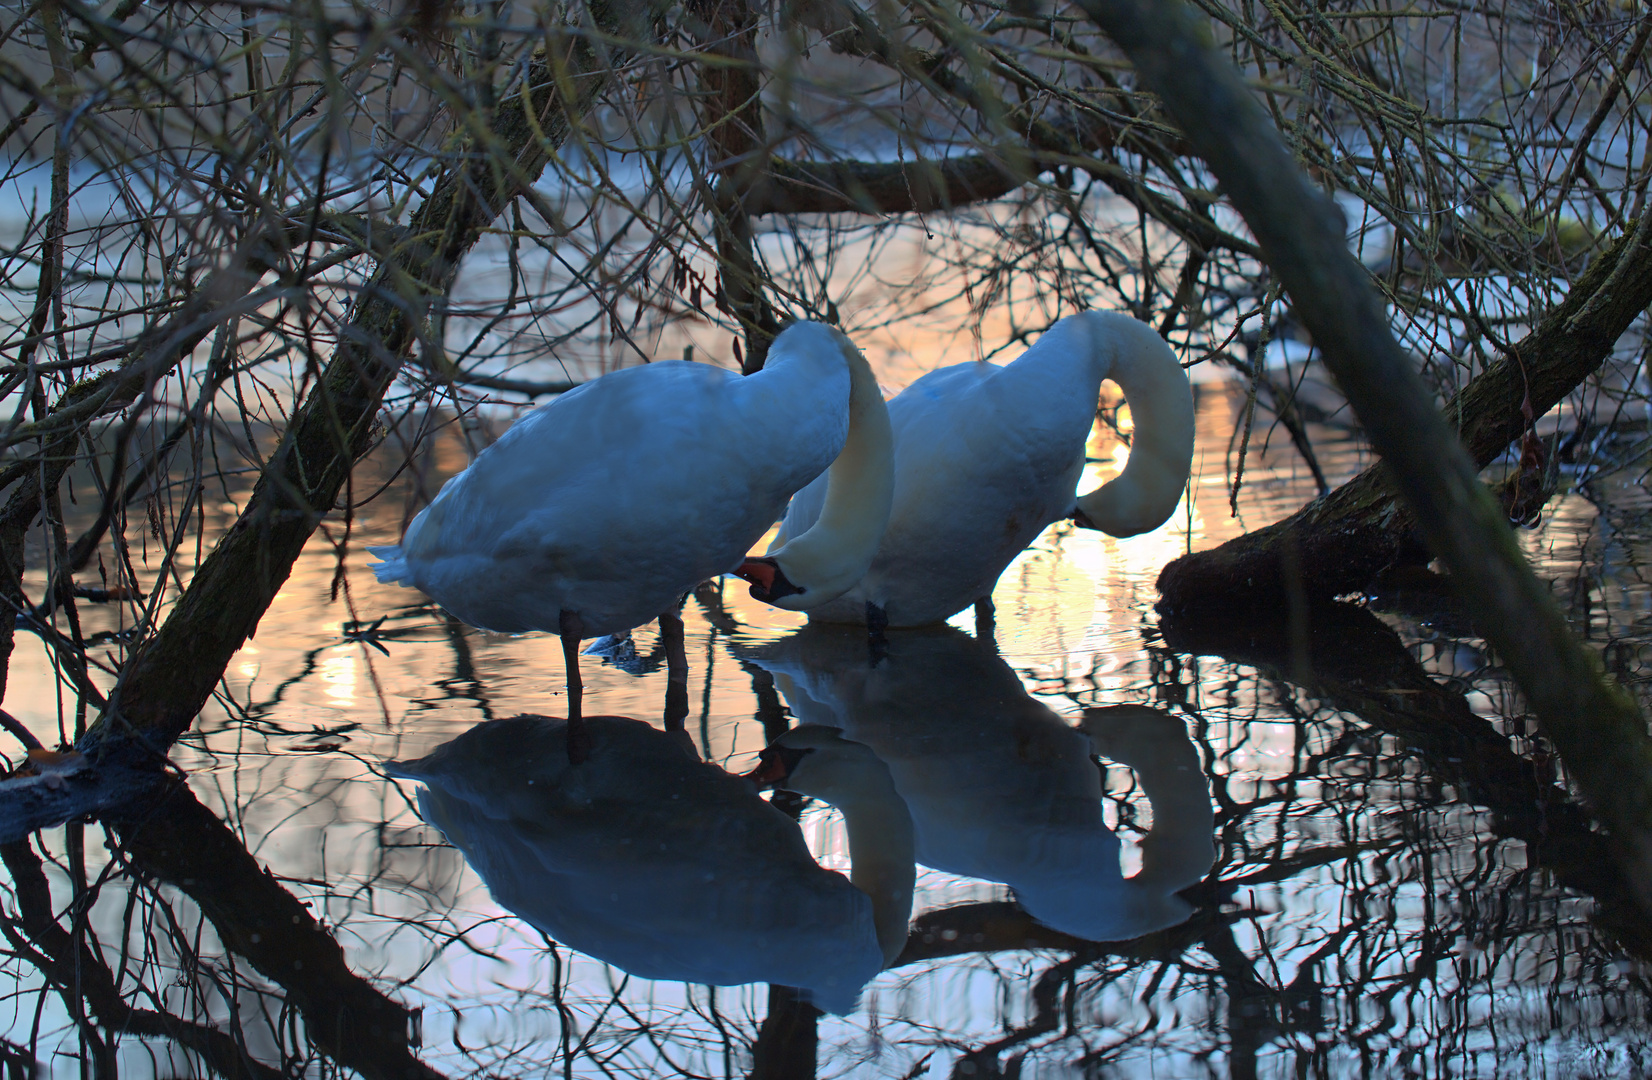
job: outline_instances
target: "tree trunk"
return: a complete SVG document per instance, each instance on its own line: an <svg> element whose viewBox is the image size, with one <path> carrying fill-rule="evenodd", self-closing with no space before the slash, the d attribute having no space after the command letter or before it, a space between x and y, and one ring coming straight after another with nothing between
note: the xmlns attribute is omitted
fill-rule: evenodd
<svg viewBox="0 0 1652 1080"><path fill-rule="evenodd" d="M1309 184L1237 72L1209 43L1209 33L1178 0L1078 0L1080 8L1126 51L1145 87L1159 93L1166 109L1205 160L1251 231L1412 511L1430 546L1444 561L1472 616L1517 682L1581 790L1613 836L1615 851L1643 909L1652 914L1652 739L1632 699L1605 678L1598 660L1573 636L1547 589L1527 564L1500 508L1477 478L1478 469L1440 414L1409 357L1399 346L1367 272L1347 249L1339 214L1326 196ZM1644 245L1649 224L1644 217L1635 230L1637 250Z"/></svg>
<svg viewBox="0 0 1652 1080"><path fill-rule="evenodd" d="M703 123L717 178L706 202L713 221L718 258L720 301L739 322L745 343L741 368L746 375L760 370L780 325L764 290L770 285L757 257L753 228L745 199L763 175L769 154L762 112L760 62L755 44L759 19L747 0L691 0L687 9L705 24L699 35L707 53L725 62L703 66L700 77L706 92Z"/></svg>
<svg viewBox="0 0 1652 1080"><path fill-rule="evenodd" d="M1415 517L1379 463L1284 520L1236 538L1216 548L1182 556L1163 569L1158 582L1162 611L1268 609L1296 588L1310 599L1329 599L1366 588L1381 571L1399 562L1427 560ZM1521 405L1529 392L1533 417L1545 414L1600 367L1629 325L1652 301L1652 241L1645 216L1594 262L1561 302L1525 337L1449 401L1443 411L1448 420L1463 419L1459 435L1476 467L1484 468L1524 432L1528 423Z"/></svg>
<svg viewBox="0 0 1652 1080"><path fill-rule="evenodd" d="M511 200L530 185L612 76L622 56L597 54L585 36L558 37L559 54L535 56L520 92L497 107L491 125L436 183L396 248L365 287L335 353L263 471L245 510L204 562L161 629L127 662L105 712L86 737L93 744L122 726L134 729L164 748L190 727L237 650L253 632L320 520L332 508L355 462L369 449L371 428L384 394L417 339L429 304L447 293L462 257ZM591 3L590 12L603 33L625 41L641 41L655 13L645 0L623 0L615 5Z"/></svg>

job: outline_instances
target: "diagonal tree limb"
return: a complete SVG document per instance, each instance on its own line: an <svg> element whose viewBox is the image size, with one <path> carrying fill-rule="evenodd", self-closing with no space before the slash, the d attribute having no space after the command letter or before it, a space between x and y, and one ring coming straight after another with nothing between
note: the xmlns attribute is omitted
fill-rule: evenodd
<svg viewBox="0 0 1652 1080"><path fill-rule="evenodd" d="M1377 464L1287 518L1208 550L1181 556L1160 574L1161 608L1172 611L1274 606L1287 591L1287 571L1310 599L1327 599L1366 589L1382 571L1417 554L1417 518L1393 486L1385 466ZM1505 355L1472 380L1442 408L1444 416L1464 419L1459 436L1477 469L1492 463L1528 426L1521 404L1528 398L1535 417L1548 412L1600 367L1617 341L1652 302L1652 215L1646 215L1589 266L1566 297Z"/></svg>
<svg viewBox="0 0 1652 1080"><path fill-rule="evenodd" d="M1268 261L1417 518L1429 545L1450 568L1454 585L1521 689L1587 800L1613 836L1617 855L1643 909L1652 914L1652 739L1631 698L1605 678L1597 658L1586 652L1525 560L1499 507L1477 478L1478 469L1441 416L1406 353L1398 345L1368 274L1347 249L1335 208L1298 170L1265 114L1180 0L1076 0L1080 8L1126 51L1144 85L1160 94L1167 111L1186 132L1256 236Z"/></svg>
<svg viewBox="0 0 1652 1080"><path fill-rule="evenodd" d="M4 931L15 947L25 938L34 945L32 960L63 997L83 1000L102 1026L111 1031L172 1040L197 1054L219 1075L236 1080L277 1080L287 1074L254 1060L229 1032L159 1012L129 1006L103 958L58 923L42 863L27 840L0 845L0 857L13 881L19 909L16 920L5 919ZM113 1076L114 1049L106 1045L94 1047L100 1067ZM68 1004L71 1014L81 1013L78 1000Z"/></svg>
<svg viewBox="0 0 1652 1080"><path fill-rule="evenodd" d="M107 738L117 724L139 731L164 747L189 728L241 644L250 636L320 520L332 508L355 461L369 449L372 425L384 393L412 348L429 305L447 293L463 255L511 200L533 182L610 80L624 55L599 53L586 35L561 34L528 66L523 89L497 106L488 129L475 132L409 222L405 239L366 285L341 333L340 344L268 462L244 511L204 562L159 631L127 662L107 709L86 736L90 745ZM658 14L647 0L590 3L589 12L598 29L618 40L642 40Z"/></svg>

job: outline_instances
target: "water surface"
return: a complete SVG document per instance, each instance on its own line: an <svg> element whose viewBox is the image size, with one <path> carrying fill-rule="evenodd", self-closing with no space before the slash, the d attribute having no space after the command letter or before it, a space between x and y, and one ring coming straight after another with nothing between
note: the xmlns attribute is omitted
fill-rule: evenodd
<svg viewBox="0 0 1652 1080"><path fill-rule="evenodd" d="M89 951L82 971L42 959L16 895L7 903L6 1061L38 1060L45 1076L92 1075L101 1060L132 1076L202 1075L259 1065L265 1073L403 1075L408 1052L443 1076L1646 1076L1651 935L1631 908L1505 676L1443 596L1411 592L1313 614L1308 628L1249 619L1193 627L1159 619L1153 581L1165 561L1283 516L1315 490L1282 431L1250 455L1237 519L1229 512L1225 463L1242 391L1202 385L1194 498L1158 533L1122 541L1055 525L1002 575L990 640L966 612L946 631L896 634L875 666L862 639L822 632L746 598L739 582L707 586L688 601L689 710L682 733L664 732L666 681L651 627L636 632L634 661L585 660L586 712L631 718L637 751L600 781L626 810L583 820L537 785L554 771L555 725L485 743L439 782L387 776L386 762L420 760L488 721L563 713L560 647L550 636L495 637L460 626L414 593L374 583L362 545L397 539L415 483L410 473L354 521L335 598L341 529L317 535L198 726L173 755L197 803L116 827L76 826L41 836L53 908ZM1640 569L1650 524L1637 469L1558 499L1526 548L1619 676L1639 689L1652 597ZM747 772L773 738L842 739L869 753L806 795L761 796L711 769ZM38 640L21 635L4 705L52 743L75 712ZM1333 483L1366 463L1349 432L1314 428ZM881 974L877 930L899 903L910 902L911 934ZM137 1020L69 987L99 965ZM425 488L465 462L458 439L437 442ZM827 871L873 875L894 895L878 906ZM357 1006L383 1013L372 1032L328 1027ZM118 612L85 608L86 632L120 630ZM225 528L239 494L207 513ZM658 838L665 855L631 854Z"/></svg>

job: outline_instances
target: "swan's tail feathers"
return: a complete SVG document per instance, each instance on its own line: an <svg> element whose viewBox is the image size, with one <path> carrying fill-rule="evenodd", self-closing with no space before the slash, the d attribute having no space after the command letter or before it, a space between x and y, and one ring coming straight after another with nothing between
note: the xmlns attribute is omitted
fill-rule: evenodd
<svg viewBox="0 0 1652 1080"><path fill-rule="evenodd" d="M383 561L370 565L380 583L401 585L411 587L413 583L401 545L387 545L385 546L369 546L366 551Z"/></svg>
<svg viewBox="0 0 1652 1080"><path fill-rule="evenodd" d="M382 763L382 769L389 777L413 780L423 780L430 774L423 759L415 759L406 761L388 760Z"/></svg>

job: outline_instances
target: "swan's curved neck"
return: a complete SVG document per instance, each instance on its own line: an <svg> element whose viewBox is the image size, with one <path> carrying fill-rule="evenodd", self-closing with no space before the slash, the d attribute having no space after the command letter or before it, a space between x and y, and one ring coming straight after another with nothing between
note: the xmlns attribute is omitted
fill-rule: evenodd
<svg viewBox="0 0 1652 1080"><path fill-rule="evenodd" d="M1204 769L1180 719L1149 707L1128 705L1086 710L1081 726L1090 739L1094 752L1132 768L1152 808L1153 825L1141 842L1142 868L1129 881L1165 893L1177 891L1202 880L1215 860L1214 815Z"/></svg>
<svg viewBox="0 0 1652 1080"><path fill-rule="evenodd" d="M1117 478L1077 500L1080 523L1122 538L1155 529L1172 515L1181 497L1190 472L1194 435L1194 410L1190 384L1174 353L1151 327L1125 314L1093 312L1073 317L1087 321L1094 356L1105 368L1102 378L1110 378L1122 389L1135 423L1127 465Z"/></svg>
<svg viewBox="0 0 1652 1080"><path fill-rule="evenodd" d="M858 584L870 566L888 522L894 490L893 435L883 398L869 364L842 334L834 334L850 374L849 427L844 447L829 469L827 491L822 511L812 527L765 556L798 591L766 601L789 610L806 610L831 601Z"/></svg>
<svg viewBox="0 0 1652 1080"><path fill-rule="evenodd" d="M915 886L915 837L911 814L895 787L888 768L868 747L829 736L830 742L803 759L786 783L786 787L833 805L843 814L851 863L850 882L871 898L875 931L887 965L899 955L906 943Z"/></svg>

